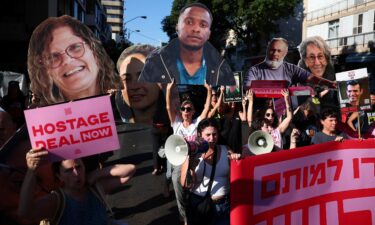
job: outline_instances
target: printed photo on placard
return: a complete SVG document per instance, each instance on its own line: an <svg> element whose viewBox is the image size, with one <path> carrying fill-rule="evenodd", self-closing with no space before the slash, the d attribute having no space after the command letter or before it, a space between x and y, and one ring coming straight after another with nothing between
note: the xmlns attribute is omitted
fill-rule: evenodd
<svg viewBox="0 0 375 225"><path fill-rule="evenodd" d="M216 48L208 42L211 32L212 15L210 11L207 7L193 6L183 8L178 17L178 21L176 25L176 30L177 38L172 39L169 44L155 51L147 58L144 69L141 74L139 80L154 83L171 83L172 81L177 84L196 85L203 85L206 83L213 86L230 85L234 85L235 83L230 65L226 62ZM192 24L200 24L199 32L194 32Z"/></svg>
<svg viewBox="0 0 375 225"><path fill-rule="evenodd" d="M242 72L235 72L234 75L234 77L236 85L234 86L226 86L224 96L224 102L241 102L242 100Z"/></svg>
<svg viewBox="0 0 375 225"><path fill-rule="evenodd" d="M341 120L345 123L354 131L358 131L359 124L362 132L365 132L368 122L363 111L371 109L368 72L366 68L362 68L362 69L347 71L336 74L336 78L338 89L339 98L341 113Z"/></svg>
<svg viewBox="0 0 375 225"><path fill-rule="evenodd" d="M365 69L361 69L337 73L336 77L338 88L340 106L342 113L345 114L356 111L361 110L367 110L371 109L370 99L369 84L369 80L366 67Z"/></svg>

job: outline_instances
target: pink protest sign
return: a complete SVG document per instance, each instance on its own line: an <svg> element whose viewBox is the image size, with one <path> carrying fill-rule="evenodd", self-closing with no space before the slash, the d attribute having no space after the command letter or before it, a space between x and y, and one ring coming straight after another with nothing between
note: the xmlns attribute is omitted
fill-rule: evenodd
<svg viewBox="0 0 375 225"><path fill-rule="evenodd" d="M342 143L334 142L256 156L248 157L238 162L232 161L231 166L231 225L295 225L299 224L310 225L326 225L373 224L375 220L375 210L374 206L375 194L375 148L372 140L359 141L355 140L347 140Z"/></svg>
<svg viewBox="0 0 375 225"><path fill-rule="evenodd" d="M32 147L42 146L49 150L52 160L65 159L73 159L113 150L119 149L119 143L109 96L102 96L45 107L27 110L25 112L26 121L29 135Z"/></svg>

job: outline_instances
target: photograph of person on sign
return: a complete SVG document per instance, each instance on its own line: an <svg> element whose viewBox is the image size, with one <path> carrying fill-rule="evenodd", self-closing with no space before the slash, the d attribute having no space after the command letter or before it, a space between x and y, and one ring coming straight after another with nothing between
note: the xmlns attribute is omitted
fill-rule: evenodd
<svg viewBox="0 0 375 225"><path fill-rule="evenodd" d="M117 89L121 83L116 73L114 64L106 52L100 41L89 28L78 20L69 16L65 15L60 17L51 17L42 22L34 31L30 40L27 60L32 92L40 99L40 105L47 105L106 93L111 89Z"/></svg>
<svg viewBox="0 0 375 225"><path fill-rule="evenodd" d="M201 3L192 3L182 8L178 20L176 27L176 31L178 38L173 39L168 45L154 52L147 58L145 66L139 78L141 81L161 83L171 83L173 79L175 84L204 85L206 83L213 86L224 85L234 85L234 81L233 74L229 65L220 55L218 51L208 42L211 33L210 29L213 19L211 12L206 6Z"/></svg>
<svg viewBox="0 0 375 225"><path fill-rule="evenodd" d="M107 93L110 89L118 89L121 85L120 79L116 72L114 64L106 52L100 41L91 30L91 29L80 21L68 15L64 15L59 17L50 17L39 24L33 32L29 42L28 57L27 62L31 85L31 89L35 96L40 99L38 106L44 106ZM98 164L100 156L93 156L92 166L85 165L88 170L95 169ZM108 155L104 159L108 157Z"/></svg>

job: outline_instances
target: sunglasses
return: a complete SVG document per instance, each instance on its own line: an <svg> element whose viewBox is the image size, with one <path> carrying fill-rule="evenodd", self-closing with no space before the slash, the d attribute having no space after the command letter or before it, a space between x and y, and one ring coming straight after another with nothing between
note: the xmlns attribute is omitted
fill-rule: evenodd
<svg viewBox="0 0 375 225"><path fill-rule="evenodd" d="M192 108L190 107L181 107L180 109L181 111L185 111L186 110L188 112L192 111Z"/></svg>
<svg viewBox="0 0 375 225"><path fill-rule="evenodd" d="M266 113L265 116L267 117L271 117L269 116L273 117L274 115L274 113Z"/></svg>

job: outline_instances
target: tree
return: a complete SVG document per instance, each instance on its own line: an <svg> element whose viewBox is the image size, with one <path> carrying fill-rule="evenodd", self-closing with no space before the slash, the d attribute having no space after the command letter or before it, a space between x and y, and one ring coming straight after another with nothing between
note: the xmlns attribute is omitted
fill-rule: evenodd
<svg viewBox="0 0 375 225"><path fill-rule="evenodd" d="M231 1L223 0L200 0L199 2L205 4L212 12L214 20L211 27L211 33L210 42L218 49L224 49L228 31L232 28L235 32L237 39L245 45L249 54L254 55L259 54L260 50L259 48L261 39L269 40L271 35L279 31L277 20L294 15L294 7L302 1L300 0L235 0ZM174 0L170 15L165 17L162 22L163 29L171 39L176 36L175 29L178 19L179 11L184 5L197 1L191 0Z"/></svg>

